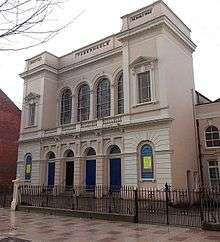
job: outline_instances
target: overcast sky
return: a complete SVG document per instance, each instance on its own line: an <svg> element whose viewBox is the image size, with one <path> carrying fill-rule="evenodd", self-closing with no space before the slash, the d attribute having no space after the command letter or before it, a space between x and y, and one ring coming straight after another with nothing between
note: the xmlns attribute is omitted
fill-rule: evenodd
<svg viewBox="0 0 220 242"><path fill-rule="evenodd" d="M82 0L78 1L74 0L70 0L62 11L64 16L75 16L84 10L83 14L67 29L48 43L36 48L17 52L0 52L0 88L21 108L23 85L22 79L17 75L24 70L25 59L29 58L41 52L46 50L58 56L60 56L98 40L112 34L120 31L122 23L120 17L128 13L148 5L155 1L149 0L92 0ZM211 0L207 1L203 0L163 0L183 21L192 31L192 39L198 47L193 55L194 59L194 67L195 83L196 89L211 99L214 100L220 97L219 86L220 79L218 75L219 66L220 44L220 23L219 18L220 0Z"/></svg>

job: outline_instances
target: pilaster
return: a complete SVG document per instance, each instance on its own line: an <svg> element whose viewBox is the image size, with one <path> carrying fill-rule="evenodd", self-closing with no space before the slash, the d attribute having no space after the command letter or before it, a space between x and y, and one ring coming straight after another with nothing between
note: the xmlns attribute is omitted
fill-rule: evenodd
<svg viewBox="0 0 220 242"><path fill-rule="evenodd" d="M96 185L103 185L104 183L104 175L105 177L104 170L104 158L102 157L97 157L96 160Z"/></svg>
<svg viewBox="0 0 220 242"><path fill-rule="evenodd" d="M129 48L128 41L127 41L123 43L123 77L123 83L124 101L124 113L129 113L130 111L130 86L129 79L130 81L129 66Z"/></svg>

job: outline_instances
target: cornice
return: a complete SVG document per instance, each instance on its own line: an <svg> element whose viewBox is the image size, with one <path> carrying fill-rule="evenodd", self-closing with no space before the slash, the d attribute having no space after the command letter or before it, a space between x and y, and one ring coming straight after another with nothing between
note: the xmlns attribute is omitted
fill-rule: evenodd
<svg viewBox="0 0 220 242"><path fill-rule="evenodd" d="M116 37L119 41L123 42L127 40L137 34L143 32L148 31L157 27L161 27L161 28L165 26L177 37L179 37L189 48L190 46L191 51L194 51L196 47L196 46L191 39L180 30L166 15L162 15L158 17L133 28L126 30L117 34L116 33Z"/></svg>
<svg viewBox="0 0 220 242"><path fill-rule="evenodd" d="M150 65L157 62L158 60L157 58L151 57L139 56L138 58L133 61L130 65L131 68L134 69L135 69L143 65Z"/></svg>
<svg viewBox="0 0 220 242"><path fill-rule="evenodd" d="M86 59L80 61L67 66L63 67L59 69L59 74L69 71L73 69L74 69L87 65L111 56L118 54L122 52L122 48L121 46L113 49L99 54Z"/></svg>
<svg viewBox="0 0 220 242"><path fill-rule="evenodd" d="M60 74L65 72L70 71L74 69L79 68L83 66L87 65L111 56L118 54L122 52L122 47L118 47L111 50L104 52L89 58L72 64L61 68L59 69L57 69L48 65L49 64L43 64L36 67L30 70L24 72L20 74L20 77L24 79L32 75L38 74L40 72L47 71L51 72L55 74Z"/></svg>
<svg viewBox="0 0 220 242"><path fill-rule="evenodd" d="M60 138L71 137L77 137L79 138L85 135L97 133L103 134L103 132L108 131L114 132L114 131L118 132L119 131L124 132L125 129L136 127L142 127L146 125L148 126L150 125L154 125L166 123L173 121L173 118L171 117L167 117L165 118L160 118L152 120L137 122L125 124L118 124L117 126L101 127L97 127L93 129L88 130L72 131L71 131L67 133L59 134L56 131L56 134L50 136L44 137L39 137L23 139L19 139L19 143L37 142L38 141L50 140L55 138L62 139Z"/></svg>
<svg viewBox="0 0 220 242"><path fill-rule="evenodd" d="M32 75L35 75L39 73L40 72L46 71L51 72L54 74L58 74L58 70L53 67L50 66L46 64L41 64L43 65L40 65L30 70L24 72L19 75L20 77L24 79Z"/></svg>
<svg viewBox="0 0 220 242"><path fill-rule="evenodd" d="M211 113L197 114L196 117L197 120L204 119L209 119L216 118L220 118L220 112L211 112L213 113L209 112Z"/></svg>

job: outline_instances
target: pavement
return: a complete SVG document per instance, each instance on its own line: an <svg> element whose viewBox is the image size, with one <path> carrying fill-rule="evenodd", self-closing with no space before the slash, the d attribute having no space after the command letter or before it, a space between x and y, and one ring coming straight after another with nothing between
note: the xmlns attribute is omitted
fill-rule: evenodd
<svg viewBox="0 0 220 242"><path fill-rule="evenodd" d="M0 242L17 242L40 241L54 241L89 242L162 242L166 241L173 242L177 241L178 242L220 242L220 232L204 231L198 228L186 228L169 226L165 226L145 224L137 224L125 222L118 222L90 219L62 216L58 216L36 213L31 213L19 211L14 212L7 209L0 209Z"/></svg>

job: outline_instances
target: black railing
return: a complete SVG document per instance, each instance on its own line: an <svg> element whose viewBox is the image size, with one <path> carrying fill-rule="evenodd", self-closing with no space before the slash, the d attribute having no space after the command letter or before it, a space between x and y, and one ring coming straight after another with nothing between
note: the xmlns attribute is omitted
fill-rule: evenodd
<svg viewBox="0 0 220 242"><path fill-rule="evenodd" d="M69 209L73 210L93 212L106 213L113 213L125 215L134 215L134 188L126 186L126 187L116 187L109 189L108 187L102 186L89 187L87 186L75 186L71 189L60 186L49 187L43 186L20 186L21 204L30 206L39 207L57 208L64 209Z"/></svg>
<svg viewBox="0 0 220 242"><path fill-rule="evenodd" d="M204 223L220 223L220 194L218 189L199 189L190 191L182 189L175 189L171 188L166 184L164 189L157 189L137 188L130 186L115 187L97 186L92 187L84 186L76 186L67 189L61 186L48 187L46 186L36 186L24 185L20 187L20 204L28 206L49 208L66 209L75 211L94 212L104 214L111 214L128 215L133 217L134 222L167 224L185 226L193 226L200 227Z"/></svg>
<svg viewBox="0 0 220 242"><path fill-rule="evenodd" d="M11 205L11 203L13 195L13 185L11 184L0 184L0 207L10 207Z"/></svg>
<svg viewBox="0 0 220 242"><path fill-rule="evenodd" d="M163 190L153 189L147 189L143 188L138 190L139 194L139 221L147 223L155 223L175 225L194 226L201 226L201 209L199 197L199 191L178 190L169 188L167 185Z"/></svg>
<svg viewBox="0 0 220 242"><path fill-rule="evenodd" d="M219 187L207 188L203 188L201 191L201 203L202 215L204 223L209 224L220 224L220 187L218 186Z"/></svg>

